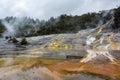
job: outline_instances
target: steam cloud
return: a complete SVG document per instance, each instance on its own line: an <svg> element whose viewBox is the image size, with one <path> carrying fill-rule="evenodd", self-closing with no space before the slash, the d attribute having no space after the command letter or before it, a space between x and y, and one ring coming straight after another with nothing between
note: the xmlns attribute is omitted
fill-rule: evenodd
<svg viewBox="0 0 120 80"><path fill-rule="evenodd" d="M36 31L37 29L35 28L40 28L36 25L40 22L38 21L37 20L35 24L34 21L35 20L25 17L21 18L14 18L9 21L8 22L5 18L2 22L2 24L5 26L6 30L3 34L3 36L17 36L24 35L24 36L32 33L32 31ZM29 27L25 26L27 25L31 25Z"/></svg>

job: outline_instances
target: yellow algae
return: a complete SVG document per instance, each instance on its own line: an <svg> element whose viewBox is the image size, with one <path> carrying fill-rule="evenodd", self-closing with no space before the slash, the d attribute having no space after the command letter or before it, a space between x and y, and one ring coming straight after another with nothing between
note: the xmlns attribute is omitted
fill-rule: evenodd
<svg viewBox="0 0 120 80"><path fill-rule="evenodd" d="M54 39L48 46L47 48L50 50L68 50L72 48L72 45L68 44L65 44L64 42L64 38L57 38L59 39Z"/></svg>
<svg viewBox="0 0 120 80"><path fill-rule="evenodd" d="M103 27L101 27L98 31L97 33L99 34L100 33L103 31Z"/></svg>

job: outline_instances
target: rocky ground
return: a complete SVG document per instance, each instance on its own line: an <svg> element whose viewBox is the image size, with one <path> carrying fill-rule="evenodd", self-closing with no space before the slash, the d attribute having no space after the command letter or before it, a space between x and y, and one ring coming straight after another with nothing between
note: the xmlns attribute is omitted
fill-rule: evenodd
<svg viewBox="0 0 120 80"><path fill-rule="evenodd" d="M119 33L117 33L107 32L106 34L102 28L96 28L94 29L88 30L84 30L77 33L71 34L56 34L44 36L31 37L27 37L26 40L27 40L29 44L25 45L14 44L14 43L9 42L3 38L0 39L0 75L1 73L0 78L2 80L79 80L119 80L120 78L120 40ZM21 38L17 38L18 41L21 41ZM69 59L65 56L73 56L69 58ZM76 58L76 56L78 56L81 58Z"/></svg>

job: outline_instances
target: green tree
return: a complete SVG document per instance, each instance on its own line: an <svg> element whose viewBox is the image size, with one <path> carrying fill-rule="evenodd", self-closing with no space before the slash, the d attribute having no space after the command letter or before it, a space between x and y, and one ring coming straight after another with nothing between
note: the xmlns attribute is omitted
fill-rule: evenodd
<svg viewBox="0 0 120 80"><path fill-rule="evenodd" d="M0 22L0 37L5 30L5 26L3 25L1 19Z"/></svg>
<svg viewBox="0 0 120 80"><path fill-rule="evenodd" d="M22 44L20 45L27 45L28 43L26 39L27 38L23 38L20 43Z"/></svg>
<svg viewBox="0 0 120 80"><path fill-rule="evenodd" d="M113 28L116 29L120 28L120 8L119 6L116 10L115 8L114 18L114 22L115 24Z"/></svg>

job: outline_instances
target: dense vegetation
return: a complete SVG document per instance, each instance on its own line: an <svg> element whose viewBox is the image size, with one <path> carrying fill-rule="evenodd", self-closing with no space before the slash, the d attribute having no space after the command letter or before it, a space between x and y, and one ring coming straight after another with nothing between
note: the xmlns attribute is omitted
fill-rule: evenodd
<svg viewBox="0 0 120 80"><path fill-rule="evenodd" d="M5 30L5 26L2 24L2 20L0 20L0 37Z"/></svg>
<svg viewBox="0 0 120 80"><path fill-rule="evenodd" d="M114 20L114 24L115 22L114 28L116 29L120 28L120 7L116 9L115 8Z"/></svg>
<svg viewBox="0 0 120 80"><path fill-rule="evenodd" d="M87 13L89 14L85 14L81 16L76 16L66 15L62 15L57 18L52 18L54 17L51 18L47 21L46 22L44 26L40 27L42 29L40 29L36 32L39 34L47 34L62 33L71 33L79 31L79 30L89 28L87 27L91 28L95 27L95 25L91 23L95 18L95 13Z"/></svg>
<svg viewBox="0 0 120 80"><path fill-rule="evenodd" d="M48 20L47 21L43 20L40 21L39 19L34 19L27 17L20 18L14 17L7 17L1 20L0 21L0 33L2 33L6 30L8 30L9 33L9 29L8 29L3 26L7 26L12 28L13 30L14 28L14 34L13 32L11 33L18 37L25 36L29 36L46 35L50 34L67 33L74 33L79 31L80 30L86 29L91 28L89 29L97 27L105 23L109 20L112 19L113 16L112 11L114 10L109 10L111 11L102 11L98 13L89 13L78 16L79 15L71 16L73 15L68 15L64 14L57 17L56 18L52 17ZM119 27L120 27L120 8L116 9L115 10L115 16L114 14L115 20L114 18L115 24L113 28L115 29Z"/></svg>

